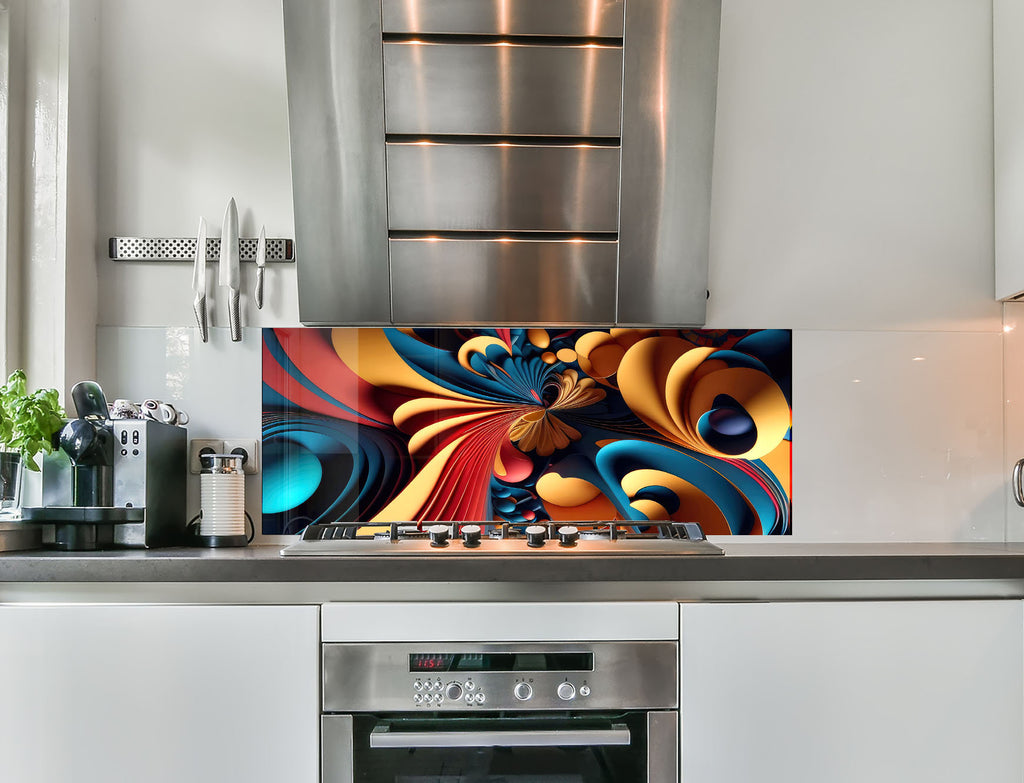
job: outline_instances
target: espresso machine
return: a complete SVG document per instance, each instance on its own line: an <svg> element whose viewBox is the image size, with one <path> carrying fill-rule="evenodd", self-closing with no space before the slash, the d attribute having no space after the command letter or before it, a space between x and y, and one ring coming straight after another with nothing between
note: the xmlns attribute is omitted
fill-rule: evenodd
<svg viewBox="0 0 1024 783"><path fill-rule="evenodd" d="M148 419L111 419L103 391L94 381L82 381L71 390L78 418L69 420L59 434L59 448L44 458L42 472L42 507L21 509L24 521L43 524L43 542L64 550L88 550L116 547L156 547L183 544L186 521L187 430L183 427Z"/></svg>

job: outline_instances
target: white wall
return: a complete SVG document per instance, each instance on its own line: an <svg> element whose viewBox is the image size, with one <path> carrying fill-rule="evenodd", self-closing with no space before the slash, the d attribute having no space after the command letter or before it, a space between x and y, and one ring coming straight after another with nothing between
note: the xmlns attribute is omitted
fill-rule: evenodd
<svg viewBox="0 0 1024 783"><path fill-rule="evenodd" d="M233 196L238 204L241 236L255 237L263 224L269 237L293 237L281 0L102 0L100 80L101 139L99 157L100 325L187 325L192 323L191 266L113 262L106 258L106 239L111 236L194 237L200 215L206 217L212 237L219 236L227 200ZM243 325L297 325L294 265L268 267L266 308L259 313L251 303L252 264L243 269ZM214 325L227 325L226 298L217 291L212 316Z"/></svg>
<svg viewBox="0 0 1024 783"><path fill-rule="evenodd" d="M724 0L714 178L708 326L794 328L794 538L801 540L1004 540L1006 523L1003 439L1001 306L993 299L992 178L992 29L990 4L973 0ZM234 195L242 211L242 234L251 236L264 223L272 236L293 236L281 14L279 0L101 0L99 232L101 240L113 235L188 236L204 214L217 235L225 201ZM139 376L140 357L114 349L131 341L134 327L188 327L192 319L189 265L129 264L100 259L100 355L107 383L165 383L160 370ZM297 325L294 269L273 268L268 279L269 306L259 314L244 300L248 325ZM251 376L255 352L225 347L220 369ZM195 397L184 401L199 429L217 426L215 407ZM259 384L238 388L245 410L258 410ZM223 297L218 298L214 323L225 324Z"/></svg>

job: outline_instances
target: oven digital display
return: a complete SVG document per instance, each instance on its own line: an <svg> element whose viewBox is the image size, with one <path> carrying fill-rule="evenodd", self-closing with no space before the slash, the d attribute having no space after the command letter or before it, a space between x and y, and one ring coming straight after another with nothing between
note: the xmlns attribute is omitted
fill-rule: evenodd
<svg viewBox="0 0 1024 783"><path fill-rule="evenodd" d="M410 672L533 672L556 671L574 672L593 671L594 667L593 652L518 652L516 653L414 653L409 656Z"/></svg>

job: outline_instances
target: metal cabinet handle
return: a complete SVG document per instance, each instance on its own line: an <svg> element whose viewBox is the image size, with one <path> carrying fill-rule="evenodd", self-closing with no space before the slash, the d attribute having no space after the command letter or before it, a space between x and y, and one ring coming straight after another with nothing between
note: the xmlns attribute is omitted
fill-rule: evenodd
<svg viewBox="0 0 1024 783"><path fill-rule="evenodd" d="M1024 486L1022 486L1022 474L1024 474L1024 459L1021 459L1014 465L1011 485L1014 498L1018 506L1024 507Z"/></svg>
<svg viewBox="0 0 1024 783"><path fill-rule="evenodd" d="M543 731L518 730L489 732L459 731L405 731L391 732L389 724L380 724L371 731L369 742L370 748L430 748L453 747L537 747L629 745L631 741L630 729L624 724L614 724L608 729L591 729Z"/></svg>

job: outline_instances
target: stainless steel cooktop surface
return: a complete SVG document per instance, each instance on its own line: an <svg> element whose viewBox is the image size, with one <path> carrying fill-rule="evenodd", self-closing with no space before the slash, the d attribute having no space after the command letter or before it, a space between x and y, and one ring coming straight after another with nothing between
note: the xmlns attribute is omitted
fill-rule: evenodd
<svg viewBox="0 0 1024 783"><path fill-rule="evenodd" d="M602 521L598 522L556 523L549 522L527 525L516 525L479 522L431 523L399 522L373 524L344 522L311 524L303 532L299 541L280 550L282 556L434 556L449 557L526 555L560 557L584 556L703 555L723 555L723 550L707 541L698 523Z"/></svg>

